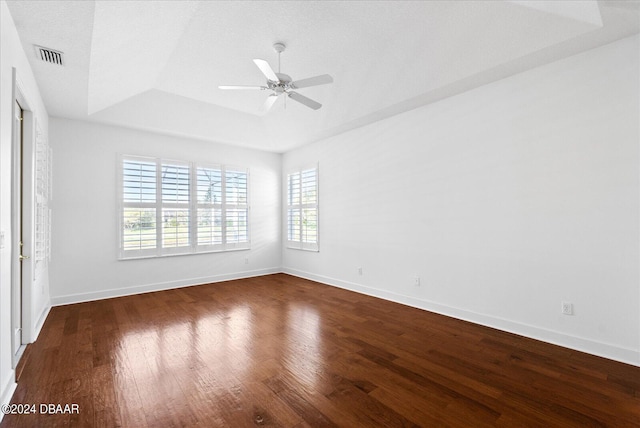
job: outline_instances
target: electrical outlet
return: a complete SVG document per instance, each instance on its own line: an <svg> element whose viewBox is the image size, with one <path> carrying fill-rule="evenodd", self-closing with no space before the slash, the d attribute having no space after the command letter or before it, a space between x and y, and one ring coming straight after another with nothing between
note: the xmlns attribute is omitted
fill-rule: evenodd
<svg viewBox="0 0 640 428"><path fill-rule="evenodd" d="M363 271L362 267L358 267L358 273L359 275L363 275Z"/></svg>
<svg viewBox="0 0 640 428"><path fill-rule="evenodd" d="M567 315L573 315L573 304L569 302L562 302L561 311L562 309L562 314Z"/></svg>
<svg viewBox="0 0 640 428"><path fill-rule="evenodd" d="M414 286L418 287L422 284L420 282L420 277L416 276L415 278L414 276Z"/></svg>
<svg viewBox="0 0 640 428"><path fill-rule="evenodd" d="M5 246L5 233L4 231L0 231L0 249L3 249Z"/></svg>
<svg viewBox="0 0 640 428"><path fill-rule="evenodd" d="M249 264L249 259L247 258L245 258L245 264Z"/></svg>

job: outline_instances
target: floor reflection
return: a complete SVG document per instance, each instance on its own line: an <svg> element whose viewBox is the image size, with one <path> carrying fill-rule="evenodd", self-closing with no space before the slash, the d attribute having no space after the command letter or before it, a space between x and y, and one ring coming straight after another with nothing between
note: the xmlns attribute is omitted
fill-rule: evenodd
<svg viewBox="0 0 640 428"><path fill-rule="evenodd" d="M216 311L194 313L190 318L169 324L149 322L146 328L124 332L113 356L116 367L134 374L129 386L142 390L146 384L161 384L164 389L184 389L192 386L178 377L185 370L193 374L191 381L195 387L204 391L219 391L232 385L238 385L248 379L265 378L280 374L293 377L301 385L313 390L318 385L324 364L323 346L321 331L321 316L313 306L302 303L285 305L264 305L259 310L249 305L229 305ZM144 395L153 395L154 391L149 389Z"/></svg>
<svg viewBox="0 0 640 428"><path fill-rule="evenodd" d="M301 384L310 388L316 388L323 361L322 348L322 339L320 329L320 317L316 309L310 306L297 304L288 306L287 317L286 353L283 357L284 366L290 373L294 374L296 378Z"/></svg>
<svg viewBox="0 0 640 428"><path fill-rule="evenodd" d="M252 364L253 348L252 334L253 332L253 315L250 307L246 306L241 306L233 308L229 311L224 323L226 342L226 349L228 361L227 367L231 367L235 375L241 378L250 370Z"/></svg>
<svg viewBox="0 0 640 428"><path fill-rule="evenodd" d="M190 322L182 322L143 329L133 330L125 333L121 339L121 345L116 356L117 361L127 361L130 367L138 376L142 376L158 378L170 371L186 368L195 364L193 349L198 340L199 335L196 326Z"/></svg>

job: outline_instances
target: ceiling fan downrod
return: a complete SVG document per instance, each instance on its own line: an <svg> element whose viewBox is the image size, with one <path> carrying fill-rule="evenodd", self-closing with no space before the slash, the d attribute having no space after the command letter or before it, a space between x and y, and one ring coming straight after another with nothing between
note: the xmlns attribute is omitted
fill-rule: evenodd
<svg viewBox="0 0 640 428"><path fill-rule="evenodd" d="M281 73L281 63L280 56L281 58L281 53L285 51L286 47L283 43L277 42L278 43L274 43L273 47L274 49L278 54L278 73Z"/></svg>

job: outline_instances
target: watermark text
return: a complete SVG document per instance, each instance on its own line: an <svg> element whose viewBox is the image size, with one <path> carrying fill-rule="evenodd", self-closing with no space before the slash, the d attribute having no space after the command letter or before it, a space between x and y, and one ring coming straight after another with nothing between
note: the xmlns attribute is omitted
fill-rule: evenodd
<svg viewBox="0 0 640 428"><path fill-rule="evenodd" d="M14 414L18 415L33 414L48 414L52 415L57 414L79 414L80 410L79 405L75 403L70 404L50 403L31 404L21 403L13 403L11 404L4 404L0 406L0 411L4 414Z"/></svg>

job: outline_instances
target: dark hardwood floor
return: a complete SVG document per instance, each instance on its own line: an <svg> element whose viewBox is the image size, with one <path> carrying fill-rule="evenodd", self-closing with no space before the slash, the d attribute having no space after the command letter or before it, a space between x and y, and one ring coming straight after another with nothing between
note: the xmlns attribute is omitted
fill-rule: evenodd
<svg viewBox="0 0 640 428"><path fill-rule="evenodd" d="M346 426L556 427L587 426L640 427L640 368L624 364L282 274L52 308L37 342L31 347L12 403L36 404L36 414L5 416L0 427L168 427L175 426L232 427L255 426L315 427ZM40 403L69 404L70 414L42 414Z"/></svg>

